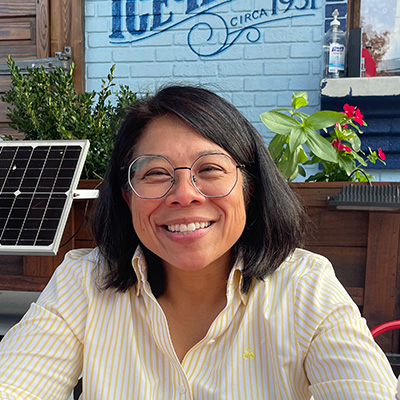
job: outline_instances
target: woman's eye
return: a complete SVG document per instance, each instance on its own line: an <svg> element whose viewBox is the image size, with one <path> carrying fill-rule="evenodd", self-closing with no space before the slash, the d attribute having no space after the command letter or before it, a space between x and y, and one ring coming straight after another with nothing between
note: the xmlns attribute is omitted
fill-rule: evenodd
<svg viewBox="0 0 400 400"><path fill-rule="evenodd" d="M144 175L148 176L147 175L153 176L151 175L165 175L163 174L169 175L168 171L164 170L160 170L159 169L155 170L151 170L149 171Z"/></svg>
<svg viewBox="0 0 400 400"><path fill-rule="evenodd" d="M198 173L199 174L216 174L224 172L224 170L221 166L212 164L213 165L209 164L208 165L204 165L199 168Z"/></svg>
<svg viewBox="0 0 400 400"><path fill-rule="evenodd" d="M152 169L144 173L142 179L146 179L150 180L150 179L154 180L159 179L171 178L172 176L170 172L164 169Z"/></svg>

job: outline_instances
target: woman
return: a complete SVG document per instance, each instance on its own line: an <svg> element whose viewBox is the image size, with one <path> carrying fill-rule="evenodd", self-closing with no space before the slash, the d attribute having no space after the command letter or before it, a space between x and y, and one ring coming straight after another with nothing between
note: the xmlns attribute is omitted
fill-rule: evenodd
<svg viewBox="0 0 400 400"><path fill-rule="evenodd" d="M202 88L173 86L165 88L134 106L121 127L93 218L97 249L71 251L25 319L7 335L0 349L0 398L66 399L81 373L83 377L83 399L311 399L386 399L394 397L396 380L384 355L374 341L356 306L336 278L329 262L323 257L300 249L306 229L306 219L302 208L273 163L261 138L249 122L230 104Z"/></svg>

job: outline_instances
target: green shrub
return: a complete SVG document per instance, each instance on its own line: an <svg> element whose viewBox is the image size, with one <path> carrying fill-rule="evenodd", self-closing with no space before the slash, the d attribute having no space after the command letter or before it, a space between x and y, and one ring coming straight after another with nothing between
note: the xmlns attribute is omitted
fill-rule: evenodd
<svg viewBox="0 0 400 400"><path fill-rule="evenodd" d="M25 140L57 140L88 139L90 143L90 148L82 174L82 178L91 179L101 179L105 172L114 143L117 131L122 120L126 115L128 107L138 99L137 94L131 91L128 86L121 85L115 92L114 105L111 100L115 66L112 66L106 80L102 80L102 90L83 93L77 93L73 83L73 73L75 68L73 64L68 72L60 67L46 72L43 67L35 68L28 68L26 74L22 73L10 56L8 62L11 75L11 88L2 96L2 100L10 105L7 114L10 121L9 125L23 134Z"/></svg>

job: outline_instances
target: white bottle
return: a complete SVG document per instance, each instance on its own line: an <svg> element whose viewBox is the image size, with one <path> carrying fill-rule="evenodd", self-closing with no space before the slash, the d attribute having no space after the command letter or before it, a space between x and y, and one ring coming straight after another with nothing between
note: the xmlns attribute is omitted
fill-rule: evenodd
<svg viewBox="0 0 400 400"><path fill-rule="evenodd" d="M337 19L339 13L337 9L331 14L334 18L330 25L330 29L326 33L324 37L323 47L324 49L324 78L338 78L344 76L345 66L345 45L346 39L344 31L339 28L340 23Z"/></svg>

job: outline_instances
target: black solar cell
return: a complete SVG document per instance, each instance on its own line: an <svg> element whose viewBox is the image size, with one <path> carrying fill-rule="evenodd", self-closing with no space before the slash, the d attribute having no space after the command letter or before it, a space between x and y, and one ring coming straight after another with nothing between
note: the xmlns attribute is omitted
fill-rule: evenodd
<svg viewBox="0 0 400 400"><path fill-rule="evenodd" d="M57 252L62 233L72 202L72 195L77 185L87 153L88 141L57 141L35 142L22 141L24 142L0 142L0 253L53 254Z"/></svg>

